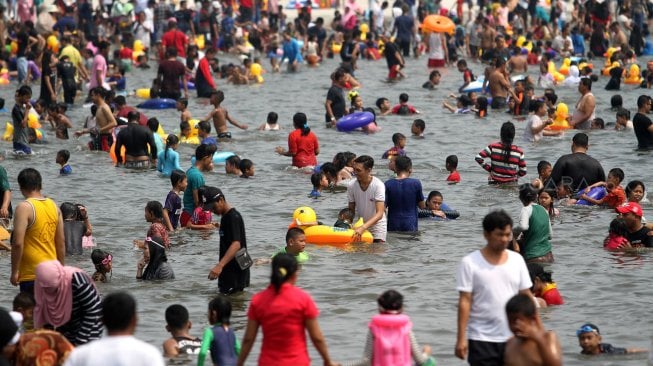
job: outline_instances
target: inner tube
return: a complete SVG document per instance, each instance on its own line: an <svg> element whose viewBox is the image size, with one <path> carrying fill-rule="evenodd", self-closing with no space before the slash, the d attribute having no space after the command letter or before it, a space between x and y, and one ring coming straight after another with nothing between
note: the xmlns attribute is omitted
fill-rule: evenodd
<svg viewBox="0 0 653 366"><path fill-rule="evenodd" d="M220 151L222 152L218 152L214 153L213 158L213 163L216 164L224 164L229 157L237 155L235 153L227 151ZM191 164L194 165L195 163L195 156L191 157Z"/></svg>
<svg viewBox="0 0 653 366"><path fill-rule="evenodd" d="M483 77L480 77L473 81L468 84L463 88L460 91L464 93L475 92L481 92L482 90L483 83L484 79Z"/></svg>
<svg viewBox="0 0 653 366"><path fill-rule="evenodd" d="M591 198L596 200L600 200L601 199L607 195L607 191L604 187L600 186L599 187L595 187L590 190L586 195ZM588 206L593 205L593 204L583 199L581 199L576 202L577 205L583 205Z"/></svg>
<svg viewBox="0 0 653 366"><path fill-rule="evenodd" d="M172 99L166 98L156 98L154 99L149 99L144 102L137 105L137 108L146 109L169 109L176 108L176 101Z"/></svg>
<svg viewBox="0 0 653 366"><path fill-rule="evenodd" d="M337 121L336 125L336 129L339 131L345 132L349 131L366 126L374 121L374 115L370 112L357 112L344 116Z"/></svg>
<svg viewBox="0 0 653 366"><path fill-rule="evenodd" d="M320 245L344 246L353 243L354 230L328 226L324 225L313 225L315 226L310 226L303 229L306 237L306 243ZM365 231L361 237L360 242L367 243L373 243L373 236L369 231Z"/></svg>

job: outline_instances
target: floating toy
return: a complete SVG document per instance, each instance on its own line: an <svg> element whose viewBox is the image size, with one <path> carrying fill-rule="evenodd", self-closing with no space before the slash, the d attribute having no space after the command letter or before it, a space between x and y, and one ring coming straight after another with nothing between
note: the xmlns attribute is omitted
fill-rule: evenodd
<svg viewBox="0 0 653 366"><path fill-rule="evenodd" d="M374 121L374 115L370 112L354 112L354 113L344 116L337 121L336 125L336 129L339 131L346 132L354 130L368 125Z"/></svg>
<svg viewBox="0 0 653 366"><path fill-rule="evenodd" d="M639 85L641 84L643 79L642 78L640 74L640 70L638 65L634 64L632 64L629 69L625 79L624 82L626 84L634 84Z"/></svg>
<svg viewBox="0 0 653 366"><path fill-rule="evenodd" d="M347 229L322 225L318 225L316 215L314 210L307 206L303 206L296 209L293 214L293 221L288 227L298 227L302 228L306 237L306 242L311 244L322 245L344 246L353 243L353 237L356 232L352 229ZM373 236L369 231L365 231L361 237L361 242L368 243L373 243ZM354 226L355 228L360 226L364 223L361 218Z"/></svg>
<svg viewBox="0 0 653 366"><path fill-rule="evenodd" d="M423 32L427 32L446 33L453 34L455 29L455 25L451 19L445 16L437 15L434 14L426 16L421 26Z"/></svg>
<svg viewBox="0 0 653 366"><path fill-rule="evenodd" d="M607 191L604 187L600 186L599 187L595 187L590 190L586 195L590 198L594 199L595 200L599 200L606 196L607 192ZM577 205L584 205L588 206L593 205L593 204L583 199L581 199L576 202Z"/></svg>
<svg viewBox="0 0 653 366"><path fill-rule="evenodd" d="M150 99L150 95L151 89L149 88L143 88L135 90L135 95L137 98L146 99Z"/></svg>
<svg viewBox="0 0 653 366"><path fill-rule="evenodd" d="M567 120L568 112L568 106L564 103L559 103L556 107L555 115L554 118L554 122L550 126L546 127L546 129L554 131L566 130L571 128Z"/></svg>
<svg viewBox="0 0 653 366"><path fill-rule="evenodd" d="M150 99L144 102L137 105L138 108L145 109L167 109L176 108L176 101L172 99L166 98L156 98L154 99Z"/></svg>
<svg viewBox="0 0 653 366"><path fill-rule="evenodd" d="M569 69L571 65L571 61L570 58L565 58L563 61L563 63L558 71L562 74L566 76L570 75L569 74Z"/></svg>

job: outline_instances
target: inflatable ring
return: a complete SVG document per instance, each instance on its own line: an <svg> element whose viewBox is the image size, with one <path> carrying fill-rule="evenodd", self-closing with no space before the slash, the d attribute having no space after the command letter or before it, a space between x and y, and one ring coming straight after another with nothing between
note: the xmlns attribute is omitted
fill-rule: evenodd
<svg viewBox="0 0 653 366"><path fill-rule="evenodd" d="M6 122L5 132L4 132L3 136L3 140L7 141L11 141L13 138L13 136L14 128L12 124L8 122Z"/></svg>
<svg viewBox="0 0 653 366"><path fill-rule="evenodd" d="M595 200L599 200L606 196L607 195L607 191L604 187L600 186L599 187L595 187L590 190L586 195L591 198ZM578 205L584 205L588 206L593 205L593 204L583 199L579 199L576 203Z"/></svg>
<svg viewBox="0 0 653 366"><path fill-rule="evenodd" d="M356 112L351 114L344 116L337 121L336 126L337 130L345 132L360 128L369 124L374 121L374 115L370 112Z"/></svg>
<svg viewBox="0 0 653 366"><path fill-rule="evenodd" d="M484 78L480 77L476 80L471 82L464 87L464 88L460 91L464 93L475 92L481 92L482 90ZM486 88L487 90L487 85Z"/></svg>
<svg viewBox="0 0 653 366"><path fill-rule="evenodd" d="M224 152L218 152L214 153L213 158L213 163L216 164L224 164L229 157L237 155L235 153L226 151L222 151ZM195 165L195 156L191 156L191 165Z"/></svg>
<svg viewBox="0 0 653 366"><path fill-rule="evenodd" d="M351 229L347 229L336 227L332 227L324 225L313 225L315 226L310 226L303 229L306 237L306 243L312 244L342 246L353 243L353 238L355 231ZM365 231L361 237L360 242L367 243L373 243L373 236L369 231Z"/></svg>
<svg viewBox="0 0 653 366"><path fill-rule="evenodd" d="M166 98L157 98L155 99L151 99L137 105L137 108L146 109L169 109L176 108L176 101L172 99Z"/></svg>
<svg viewBox="0 0 653 366"><path fill-rule="evenodd" d="M421 26L423 32L427 32L448 33L452 34L455 29L455 25L451 19L447 17L434 14L432 15L428 15L424 20Z"/></svg>
<svg viewBox="0 0 653 366"><path fill-rule="evenodd" d="M138 89L135 91L135 95L137 98L146 99L150 99L150 95L151 89L149 88L140 88L142 89Z"/></svg>

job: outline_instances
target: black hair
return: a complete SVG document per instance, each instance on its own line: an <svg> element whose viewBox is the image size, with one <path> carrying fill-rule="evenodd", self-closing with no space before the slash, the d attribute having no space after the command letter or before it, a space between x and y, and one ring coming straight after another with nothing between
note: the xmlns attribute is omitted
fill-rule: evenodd
<svg viewBox="0 0 653 366"><path fill-rule="evenodd" d="M469 107L471 104L472 106L472 101L470 97L464 94L463 94L458 97L458 101L462 104L463 107Z"/></svg>
<svg viewBox="0 0 653 366"><path fill-rule="evenodd" d="M210 301L208 306L209 312L215 312L218 316L218 322L223 325L229 325L232 309L231 301L227 296L220 294L214 298Z"/></svg>
<svg viewBox="0 0 653 366"><path fill-rule="evenodd" d="M589 78L581 78L580 81L580 85L586 86L588 90L591 91L592 84L592 80Z"/></svg>
<svg viewBox="0 0 653 366"><path fill-rule="evenodd" d="M179 138L175 135L170 133L166 139L166 143L164 153L164 159L167 159L167 155L169 148L179 143Z"/></svg>
<svg viewBox="0 0 653 366"><path fill-rule="evenodd" d="M545 160L542 160L538 162L537 169L538 174L542 175L541 174L546 168L551 167L551 163L550 162Z"/></svg>
<svg viewBox="0 0 653 366"><path fill-rule="evenodd" d="M102 261L106 258L111 255L110 253L101 249L94 249L91 254L91 259L96 271L101 271L103 266Z"/></svg>
<svg viewBox="0 0 653 366"><path fill-rule="evenodd" d="M443 198L443 196L441 192L436 190L430 192L427 198L427 201L429 201L434 197L439 197Z"/></svg>
<svg viewBox="0 0 653 366"><path fill-rule="evenodd" d="M483 96L479 96L476 100L477 113L476 113L478 117L483 117L488 114L487 113L488 104L488 100L487 98Z"/></svg>
<svg viewBox="0 0 653 366"><path fill-rule="evenodd" d="M295 257L289 254L285 253L281 253L274 256L272 260L272 271L270 281L274 287L277 293L280 291L282 285L292 276L296 273L298 266L297 261Z"/></svg>
<svg viewBox="0 0 653 366"><path fill-rule="evenodd" d="M397 291L393 290L388 290L383 293L377 298L377 303L379 307L386 311L398 311L402 309L403 305L403 295Z"/></svg>
<svg viewBox="0 0 653 366"><path fill-rule="evenodd" d="M376 100L375 105L380 109L383 103L389 99L382 97Z"/></svg>
<svg viewBox="0 0 653 366"><path fill-rule="evenodd" d="M147 125L150 130L154 133L157 133L158 130L160 125L159 121L156 117L152 117L147 120Z"/></svg>
<svg viewBox="0 0 653 366"><path fill-rule="evenodd" d="M460 60L458 60L457 65L459 67L467 67L467 65L466 60L462 59Z"/></svg>
<svg viewBox="0 0 653 366"><path fill-rule="evenodd" d="M641 186L643 191L646 191L645 185L642 181L638 180L632 180L626 185L625 190L625 194L627 198L633 190L639 186Z"/></svg>
<svg viewBox="0 0 653 366"><path fill-rule="evenodd" d="M409 172L409 171L412 167L412 162L410 158L406 156L399 156L394 159L395 161L395 172L399 173L400 172Z"/></svg>
<svg viewBox="0 0 653 366"><path fill-rule="evenodd" d="M342 217L341 216L348 220L353 220L354 215L353 211L348 208L344 208L339 211L338 217Z"/></svg>
<svg viewBox="0 0 653 366"><path fill-rule="evenodd" d="M623 180L625 176L624 171L620 168L613 168L609 171L608 175L612 175L614 177L619 179L619 183L621 183Z"/></svg>
<svg viewBox="0 0 653 366"><path fill-rule="evenodd" d="M394 133L392 136L392 141L395 146L398 145L401 140L405 140L407 138L401 133Z"/></svg>
<svg viewBox="0 0 653 366"><path fill-rule="evenodd" d="M433 70L429 75L429 80L436 76L440 76L441 75L439 71L437 70Z"/></svg>
<svg viewBox="0 0 653 366"><path fill-rule="evenodd" d="M177 103L179 103L185 107L185 109L188 105L188 100L185 98L179 98L178 100L177 98Z"/></svg>
<svg viewBox="0 0 653 366"><path fill-rule="evenodd" d="M239 156L235 155L233 155L226 159L225 163L231 165L236 166L234 167L239 167L240 165L241 160Z"/></svg>
<svg viewBox="0 0 653 366"><path fill-rule="evenodd" d="M186 175L184 171L176 169L171 172L171 173L170 177L171 183L173 187L176 187L178 183L182 181L184 179L186 179Z"/></svg>
<svg viewBox="0 0 653 366"><path fill-rule="evenodd" d="M335 166L335 170L338 171L342 170L347 164L347 161L344 152L338 152L334 157L332 160L333 165Z"/></svg>
<svg viewBox="0 0 653 366"><path fill-rule="evenodd" d="M114 292L105 297L102 303L102 321L109 332L125 331L130 326L136 315L136 301L131 295L125 292Z"/></svg>
<svg viewBox="0 0 653 366"><path fill-rule="evenodd" d="M168 326L172 330L181 330L185 327L189 320L189 314L187 309L183 305L177 304L173 304L168 307L165 312L165 316L166 322Z"/></svg>
<svg viewBox="0 0 653 366"><path fill-rule="evenodd" d="M554 282L552 278L552 271L545 271L543 266L538 263L527 263L527 267L532 283L537 278L546 283L550 283Z"/></svg>
<svg viewBox="0 0 653 366"><path fill-rule="evenodd" d="M206 157L211 156L215 153L217 149L216 145L210 144L212 145L203 144L201 144L196 148L195 153L196 162L197 162Z"/></svg>
<svg viewBox="0 0 653 366"><path fill-rule="evenodd" d="M21 170L17 178L18 183L21 190L34 191L40 191L42 188L42 178L40 173L36 169L32 168L26 168Z"/></svg>
<svg viewBox="0 0 653 366"><path fill-rule="evenodd" d="M511 298L506 304L505 308L507 315L522 315L529 318L533 318L537 313L537 311L535 303L530 295L518 293Z"/></svg>
<svg viewBox="0 0 653 366"><path fill-rule="evenodd" d="M19 308L24 310L32 308L35 306L35 301L33 297L29 293L25 292L20 292L15 296L13 300L12 307L13 311L18 311Z"/></svg>
<svg viewBox="0 0 653 366"><path fill-rule="evenodd" d="M625 118L628 120L630 119L630 111L624 108L619 108L616 114L617 119L618 118L620 117Z"/></svg>
<svg viewBox="0 0 653 366"><path fill-rule="evenodd" d="M64 163L67 163L70 158L70 153L68 150L64 149L57 151L57 157L62 157L64 161Z"/></svg>
<svg viewBox="0 0 653 366"><path fill-rule="evenodd" d="M353 162L362 164L365 169L372 169L374 166L374 160L371 156L365 155L364 155L357 157Z"/></svg>
<svg viewBox="0 0 653 366"><path fill-rule="evenodd" d="M588 148L589 140L588 135L584 133L578 133L573 136L572 140L573 144L579 147L584 148Z"/></svg>
<svg viewBox="0 0 653 366"><path fill-rule="evenodd" d="M146 210L155 218L163 220L163 207L160 202L156 201L149 201L146 205Z"/></svg>
<svg viewBox="0 0 653 366"><path fill-rule="evenodd" d="M514 139L515 135L515 125L511 122L503 122L500 133L501 141L504 152L503 160L507 163L509 161L512 150L512 143Z"/></svg>
<svg viewBox="0 0 653 366"><path fill-rule="evenodd" d="M556 103L558 98L557 94L553 93L545 93L544 96L545 100L549 100L552 104L555 104Z"/></svg>
<svg viewBox="0 0 653 366"><path fill-rule="evenodd" d="M616 218L611 221L609 228L609 233L617 236L621 236L626 237L628 233L628 232L625 221L621 218Z"/></svg>
<svg viewBox="0 0 653 366"><path fill-rule="evenodd" d="M320 166L320 171L324 173L327 177L327 178L332 177L330 178L336 179L339 171L334 163L328 162L324 163Z"/></svg>
<svg viewBox="0 0 653 366"><path fill-rule="evenodd" d="M311 182L312 186L316 189L319 188L322 177L326 175L324 171L320 171L320 173L313 173L311 176Z"/></svg>
<svg viewBox="0 0 653 366"><path fill-rule="evenodd" d="M650 102L650 100L649 96L645 95L640 95L637 100L637 107L640 108L644 107L646 104Z"/></svg>
<svg viewBox="0 0 653 366"><path fill-rule="evenodd" d="M456 169L458 165L458 157L455 155L450 155L446 157L445 164L450 167L454 169Z"/></svg>
<svg viewBox="0 0 653 366"><path fill-rule="evenodd" d="M408 102L409 98L408 94L406 93L402 93L399 95L399 99L401 103L404 103Z"/></svg>
<svg viewBox="0 0 653 366"><path fill-rule="evenodd" d="M285 237L286 243L289 243L290 240L295 239L301 235L304 235L304 231L300 228L296 227L295 227L288 229L288 230Z"/></svg>
<svg viewBox="0 0 653 366"><path fill-rule="evenodd" d="M548 194L551 199L551 204L547 211L550 217L552 217L555 215L554 198L556 197L557 193L555 190L551 189L544 189L539 192L538 197L538 201L542 193L544 193Z"/></svg>
<svg viewBox="0 0 653 366"><path fill-rule="evenodd" d="M413 123L419 130L423 132L425 129L425 121L421 119L415 119Z"/></svg>
<svg viewBox="0 0 653 366"><path fill-rule="evenodd" d="M103 99L106 99L107 95L107 93L105 89L103 87L99 86L90 90L89 92L91 95L95 95L99 96Z"/></svg>
<svg viewBox="0 0 653 366"><path fill-rule="evenodd" d="M545 105L544 101L540 100L531 100L529 104L529 110L530 112L534 112L538 111L541 107Z"/></svg>
<svg viewBox="0 0 653 366"><path fill-rule="evenodd" d="M207 121L201 121L197 123L197 129L209 134L211 133L211 126L209 122Z"/></svg>
<svg viewBox="0 0 653 366"><path fill-rule="evenodd" d="M496 210L487 214L484 218L482 224L484 232L490 233L496 229L503 229L507 226L512 227L513 223L512 218L503 210Z"/></svg>
<svg viewBox="0 0 653 366"><path fill-rule="evenodd" d="M307 136L310 132L311 131L309 126L308 126L306 114L300 112L295 114L293 117L293 124L295 129L300 129L302 130L301 135L303 136Z"/></svg>
<svg viewBox="0 0 653 366"><path fill-rule="evenodd" d="M179 126L180 126L180 132L191 128L190 123L187 121L182 121Z"/></svg>
<svg viewBox="0 0 653 366"><path fill-rule="evenodd" d="M269 112L267 118L267 123L272 124L276 124L278 120L278 114L275 112Z"/></svg>
<svg viewBox="0 0 653 366"><path fill-rule="evenodd" d="M128 123L129 122L138 122L140 119L140 112L136 111L130 111L127 116Z"/></svg>
<svg viewBox="0 0 653 366"><path fill-rule="evenodd" d="M529 183L528 184L524 184L520 187L519 194L519 198L522 203L526 204L534 202L537 200L537 191L533 185Z"/></svg>
<svg viewBox="0 0 653 366"><path fill-rule="evenodd" d="M595 118L592 122L593 127L594 125L598 127L598 129L604 129L605 127L605 121L601 118Z"/></svg>
<svg viewBox="0 0 653 366"><path fill-rule="evenodd" d="M254 163L249 159L242 159L239 164L239 169L243 172L253 167L254 165Z"/></svg>
<svg viewBox="0 0 653 366"><path fill-rule="evenodd" d="M623 105L623 99L621 95L619 94L617 94L612 96L610 101L611 105L611 108L615 109L617 108L621 108Z"/></svg>
<svg viewBox="0 0 653 366"><path fill-rule="evenodd" d="M126 99L124 96L120 95L114 98L115 105L122 106L126 105Z"/></svg>
<svg viewBox="0 0 653 366"><path fill-rule="evenodd" d="M27 85L23 85L17 89L17 96L21 97L28 96L32 97L32 88Z"/></svg>

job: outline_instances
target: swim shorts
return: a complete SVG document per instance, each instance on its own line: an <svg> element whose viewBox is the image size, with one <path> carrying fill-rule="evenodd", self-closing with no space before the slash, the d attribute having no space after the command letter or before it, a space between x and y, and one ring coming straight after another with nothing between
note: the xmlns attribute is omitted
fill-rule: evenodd
<svg viewBox="0 0 653 366"><path fill-rule="evenodd" d="M14 152L18 153L31 154L32 154L32 151L30 147L25 144L17 142L13 142L13 148Z"/></svg>
<svg viewBox="0 0 653 366"><path fill-rule="evenodd" d="M494 97L492 98L491 107L493 109L499 109L504 108L507 106L506 99L505 97Z"/></svg>
<svg viewBox="0 0 653 366"><path fill-rule="evenodd" d="M445 60L443 59L428 59L428 67L431 68L438 68L445 67Z"/></svg>
<svg viewBox="0 0 653 366"><path fill-rule="evenodd" d="M192 217L192 215L186 211L182 211L182 212L180 216L179 223L181 227L186 227L190 221Z"/></svg>
<svg viewBox="0 0 653 366"><path fill-rule="evenodd" d="M95 135L91 134L92 140L88 144L90 150L95 151L102 151L109 152L111 147L113 143L113 138L112 134L105 134Z"/></svg>
<svg viewBox="0 0 653 366"><path fill-rule="evenodd" d="M149 169L150 167L150 161L148 160L142 160L140 161L126 161L124 165L125 168L130 169Z"/></svg>
<svg viewBox="0 0 653 366"><path fill-rule="evenodd" d="M389 70L388 79L392 80L397 78L399 70L400 70L400 65L396 64L398 65L393 65Z"/></svg>
<svg viewBox="0 0 653 366"><path fill-rule="evenodd" d="M480 366L499 365L503 365L503 357L506 343L490 342L472 340L468 340L468 362L470 366Z"/></svg>
<svg viewBox="0 0 653 366"><path fill-rule="evenodd" d="M230 132L221 132L223 133L218 133L217 136L220 139L231 139L232 137Z"/></svg>

